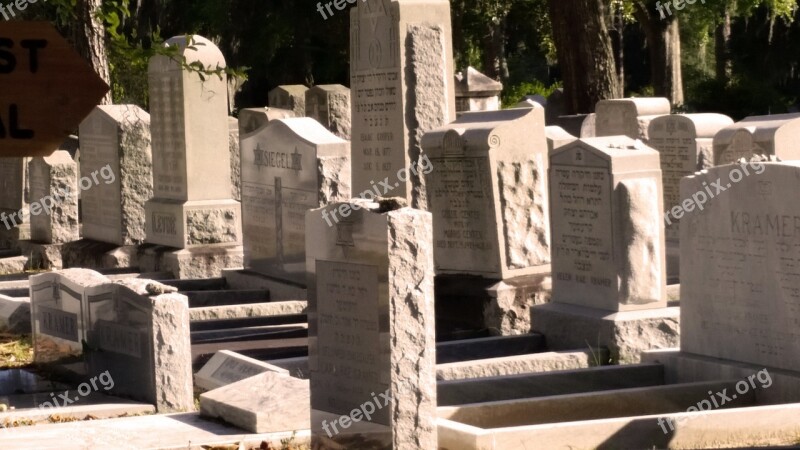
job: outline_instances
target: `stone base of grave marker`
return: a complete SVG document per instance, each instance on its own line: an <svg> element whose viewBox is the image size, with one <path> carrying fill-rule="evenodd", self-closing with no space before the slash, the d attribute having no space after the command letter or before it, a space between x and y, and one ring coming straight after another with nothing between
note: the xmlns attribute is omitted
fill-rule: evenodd
<svg viewBox="0 0 800 450"><path fill-rule="evenodd" d="M64 268L77 267L93 269L132 268L138 268L138 246L118 246L114 244L96 241L89 239L82 239L82 240L64 244L61 250L63 264Z"/></svg>
<svg viewBox="0 0 800 450"><path fill-rule="evenodd" d="M308 298L307 289L305 285L277 279L248 269L240 270L223 270L222 275L226 280L231 289L265 289L269 291L271 301L294 300L305 300Z"/></svg>
<svg viewBox="0 0 800 450"><path fill-rule="evenodd" d="M147 231L147 242L177 248L189 248L204 247L216 245L230 245L242 242L241 209L240 203L234 200L208 200L181 202L172 201L164 199L152 199L146 203Z"/></svg>
<svg viewBox="0 0 800 450"><path fill-rule="evenodd" d="M30 239L30 223L27 221L16 226L10 226L14 224L9 221L8 226L4 225L0 221L0 249L10 249L17 248L20 241ZM10 216L11 214L18 213L18 210L4 209L0 209L0 217Z"/></svg>
<svg viewBox="0 0 800 450"><path fill-rule="evenodd" d="M745 363L737 361L715 358L682 352L677 347L668 349L654 350L644 352L641 357L642 363L661 363L664 367L664 381L669 384L684 383L690 383L726 379L745 380L749 377L765 369L763 365ZM783 371L769 368L768 372L772 381L771 386L758 391L759 402L763 404L776 404L792 402L800 402L800 372L794 371ZM756 385L761 385L764 381L756 379Z"/></svg>
<svg viewBox="0 0 800 450"><path fill-rule="evenodd" d="M215 246L178 250L170 247L156 246L148 246L141 248L138 257L139 267L142 272L157 272L164 271L171 272L177 279L189 279L219 277L224 269L243 268L244 253L242 245L229 245L227 246Z"/></svg>
<svg viewBox="0 0 800 450"><path fill-rule="evenodd" d="M552 303L544 305L534 306L531 311L531 330L545 335L549 350L571 350L590 347L607 347L610 351L610 358L614 363L629 364L640 362L642 352L651 349L671 348L679 345L680 327L680 307L671 307L632 311L614 312L574 305ZM600 361L603 365L609 361Z"/></svg>
<svg viewBox="0 0 800 450"><path fill-rule="evenodd" d="M63 268L62 248L64 244L44 244L28 241L20 241L19 246L22 254L28 258L28 261L25 268L29 270L42 270L59 269Z"/></svg>
<svg viewBox="0 0 800 450"><path fill-rule="evenodd" d="M551 281L549 271L544 273L507 278L503 280L490 280L475 276L451 275L438 275L435 279L435 291L438 322L437 334L441 336L448 335L464 329L488 329L491 334L503 336L529 333L531 328L531 307L549 302L551 294Z"/></svg>

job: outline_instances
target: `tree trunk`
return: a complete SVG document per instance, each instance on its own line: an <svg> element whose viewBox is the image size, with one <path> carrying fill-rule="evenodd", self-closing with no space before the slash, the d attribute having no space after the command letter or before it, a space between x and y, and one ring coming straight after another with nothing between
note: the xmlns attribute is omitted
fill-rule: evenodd
<svg viewBox="0 0 800 450"><path fill-rule="evenodd" d="M722 23L718 25L715 31L715 68L717 80L725 85L729 83L732 72L732 66L730 56L731 22L730 12L726 10Z"/></svg>
<svg viewBox="0 0 800 450"><path fill-rule="evenodd" d="M483 41L483 64L484 74L493 79L506 83L509 77L505 51L506 25L506 14L504 14L496 20L497 22L491 20L487 27L487 31Z"/></svg>
<svg viewBox="0 0 800 450"><path fill-rule="evenodd" d="M672 105L676 106L684 104L681 63L679 25L677 15L667 15L662 19L659 13L655 8L651 8L643 2L636 2L633 14L644 30L649 52L651 71L651 81L655 95L668 98Z"/></svg>
<svg viewBox="0 0 800 450"><path fill-rule="evenodd" d="M606 26L602 0L548 0L553 32L553 38L564 84L565 106L565 114L592 113L598 100L621 97L622 93L619 86L611 42L608 30Z"/></svg>
<svg viewBox="0 0 800 450"><path fill-rule="evenodd" d="M95 16L95 12L100 8L102 0L77 0L76 15L78 19L73 30L73 38L77 51L83 56L96 72L110 87L111 85L105 37L105 29L102 22ZM112 104L111 91L101 100L100 104Z"/></svg>

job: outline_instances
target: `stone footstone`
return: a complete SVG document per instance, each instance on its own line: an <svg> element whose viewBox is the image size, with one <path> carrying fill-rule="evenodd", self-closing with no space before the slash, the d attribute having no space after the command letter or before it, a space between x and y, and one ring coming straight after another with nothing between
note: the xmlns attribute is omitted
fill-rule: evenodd
<svg viewBox="0 0 800 450"><path fill-rule="evenodd" d="M455 87L456 113L475 111L495 111L500 109L500 94L503 88L502 83L492 79L481 73L476 69L470 66L463 71L455 74Z"/></svg>
<svg viewBox="0 0 800 450"><path fill-rule="evenodd" d="M37 157L32 159L29 166L30 172L31 198L30 209L31 241L42 244L61 244L79 239L78 208L78 168L67 151L59 150L47 157Z"/></svg>
<svg viewBox="0 0 800 450"><path fill-rule="evenodd" d="M305 109L307 117L315 119L332 133L344 140L351 140L351 112L350 89L344 86L337 84L331 85L318 85L311 88L305 93L305 100L306 104Z"/></svg>
<svg viewBox="0 0 800 450"><path fill-rule="evenodd" d="M252 433L265 433L298 431L310 429L310 396L309 381L274 372L265 372L199 395L200 397L200 414L205 417L217 418Z"/></svg>
<svg viewBox="0 0 800 450"><path fill-rule="evenodd" d="M553 350L572 350L605 347L610 351L609 360L598 360L597 364L606 364L610 362L617 364L633 364L641 362L641 353L647 350L669 348L678 346L680 335L680 308L672 307L635 311L613 312L571 305L550 303L536 306L531 311L531 329L546 336L548 347Z"/></svg>
<svg viewBox="0 0 800 450"><path fill-rule="evenodd" d="M306 101L305 97L308 87L301 85L281 85L268 92L268 101L270 108L277 108L292 111L295 117L306 117L306 112L305 107Z"/></svg>
<svg viewBox="0 0 800 450"><path fill-rule="evenodd" d="M270 371L287 375L290 373L286 370L281 368L237 353L225 350L221 350L214 355L195 375L195 386L207 390L213 390L254 376L260 373Z"/></svg>

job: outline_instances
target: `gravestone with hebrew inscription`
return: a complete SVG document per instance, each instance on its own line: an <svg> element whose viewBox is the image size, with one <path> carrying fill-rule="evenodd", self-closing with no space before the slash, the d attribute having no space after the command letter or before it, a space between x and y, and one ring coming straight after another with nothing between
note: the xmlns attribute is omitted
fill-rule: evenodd
<svg viewBox="0 0 800 450"><path fill-rule="evenodd" d="M353 192L358 193L373 189L371 185L387 178L396 188L391 195L406 198L413 207L426 208L424 178L414 175L406 181L397 180L398 171L416 164L420 157L420 142L425 132L444 125L455 119L455 110L451 27L449 2L442 0L366 0L350 10L350 70L352 109L352 162Z"/></svg>
<svg viewBox="0 0 800 450"><path fill-rule="evenodd" d="M278 108L292 111L296 117L306 117L305 104L305 95L308 87L301 85L281 85L268 92L268 100L270 108Z"/></svg>
<svg viewBox="0 0 800 450"><path fill-rule="evenodd" d="M538 106L531 108L518 108L506 110L464 113L453 123L425 134L422 143L425 154L431 161L432 170L426 187L429 209L433 215L434 227L435 262L437 273L462 273L500 279L546 270L550 257L550 236L547 199L547 146L544 130L544 108Z"/></svg>
<svg viewBox="0 0 800 450"><path fill-rule="evenodd" d="M100 105L82 123L80 129L81 162L80 169L82 179L92 180L92 186L82 192L82 234L84 238L125 246L139 244L145 240L145 204L152 196L152 161L150 131L150 115L136 105Z"/></svg>
<svg viewBox="0 0 800 450"><path fill-rule="evenodd" d="M566 303L611 311L664 307L666 303L664 236L662 224L662 184L658 152L627 138L618 137L582 139L556 149L550 156L550 195L552 242L553 302Z"/></svg>
<svg viewBox="0 0 800 450"><path fill-rule="evenodd" d="M166 262L178 276L215 276L223 267L242 266L241 204L232 198L226 82L215 76L201 77L197 71L186 70L177 62L167 56L154 56L149 65L154 196L146 205L146 242L186 250L168 254ZM225 67L225 60L220 50L209 40L197 35L172 37L165 45L177 46L188 63L199 63L207 67Z"/></svg>
<svg viewBox="0 0 800 450"><path fill-rule="evenodd" d="M306 217L307 265L309 272L309 361L311 388L311 425L313 446L327 449L348 442L361 442L364 448L431 449L437 447L434 313L432 224L430 213L409 208L388 210L375 203L361 201L348 204L339 203L309 212ZM339 420L369 401L373 410L369 417L359 416L361 420ZM326 225L323 213L331 214L335 210L352 210L345 219L331 226Z"/></svg>
<svg viewBox="0 0 800 450"><path fill-rule="evenodd" d="M713 150L712 142L716 132L733 123L732 119L722 114L704 113L702 114L670 115L659 116L650 122L648 145L659 152L662 175L664 210L668 211L684 202L679 193L681 178L695 172L712 166ZM667 275L673 279L679 277L679 219L667 216L665 220L667 263Z"/></svg>
<svg viewBox="0 0 800 450"><path fill-rule="evenodd" d="M304 285L306 281L305 232L305 212L335 201L342 201L350 198L350 146L348 142L334 135L314 119L304 117L273 120L263 127L249 134L241 136L242 154L242 202L244 221L245 265L252 270L283 280L292 281Z"/></svg>
<svg viewBox="0 0 800 450"><path fill-rule="evenodd" d="M786 200L786 193L800 190L800 165L796 162L774 163L755 162L733 164L712 168L681 180L681 197L689 197L717 180L739 180L707 203L703 209L694 208L682 218L680 230L681 268L681 352L747 363L762 367L800 371L800 249L797 244L800 233L800 204Z"/></svg>
<svg viewBox="0 0 800 450"><path fill-rule="evenodd" d="M346 140L351 140L351 112L350 89L344 86L337 84L331 85L318 85L308 89L305 93L305 108L306 116L315 119L335 135Z"/></svg>
<svg viewBox="0 0 800 450"><path fill-rule="evenodd" d="M658 116L670 114L671 108L669 99L658 97L630 98L601 100L595 106L595 136L600 137L622 135L635 139L647 140L648 127L651 120Z"/></svg>
<svg viewBox="0 0 800 450"><path fill-rule="evenodd" d="M797 141L800 136L800 113L762 116L751 116L724 128L715 135L713 141L713 165L722 165L734 162L743 158L747 160L760 156L775 156L781 160L795 160L800 159L800 150L797 145Z"/></svg>
<svg viewBox="0 0 800 450"><path fill-rule="evenodd" d="M610 360L625 363L638 362L644 350L677 346L679 334L679 307L667 307L664 232L662 221L662 181L658 152L624 135L601 138L580 139L554 150L550 155L550 205L552 241L551 253L552 287L551 303L533 306L531 313L531 329L546 336L548 347L554 350L566 350L587 346L604 346L610 349ZM645 340L630 336L647 336Z"/></svg>

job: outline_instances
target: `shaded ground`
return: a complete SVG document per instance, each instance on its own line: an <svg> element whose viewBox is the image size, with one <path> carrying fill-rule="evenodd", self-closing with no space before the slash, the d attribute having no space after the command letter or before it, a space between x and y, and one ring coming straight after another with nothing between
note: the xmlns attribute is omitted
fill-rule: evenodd
<svg viewBox="0 0 800 450"><path fill-rule="evenodd" d="M33 361L33 349L31 343L31 338L28 334L23 336L12 334L0 333L0 369L7 368L15 368L30 365Z"/></svg>

